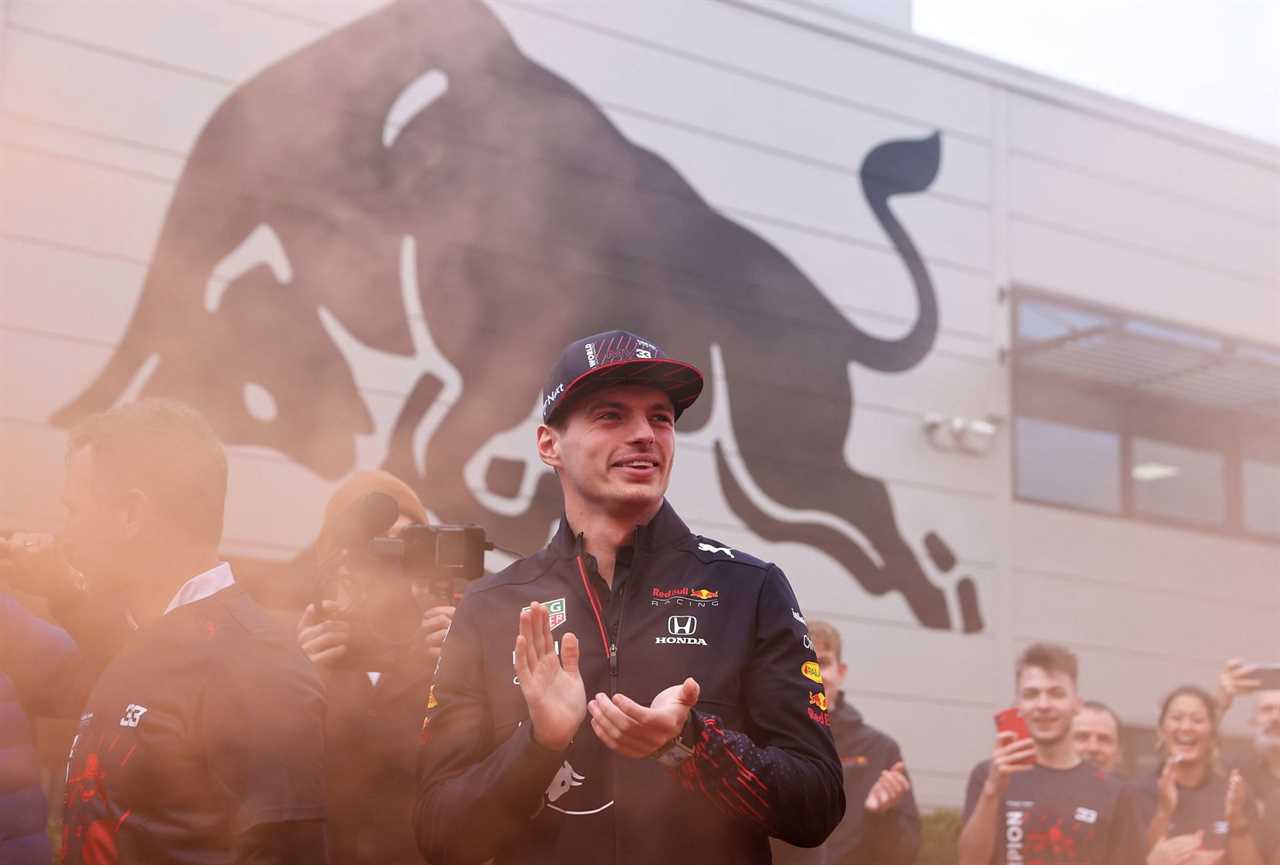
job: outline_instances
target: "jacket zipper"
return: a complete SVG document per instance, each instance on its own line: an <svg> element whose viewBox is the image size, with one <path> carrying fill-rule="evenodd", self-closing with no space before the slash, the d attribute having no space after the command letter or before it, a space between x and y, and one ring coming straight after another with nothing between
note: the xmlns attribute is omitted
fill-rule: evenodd
<svg viewBox="0 0 1280 865"><path fill-rule="evenodd" d="M621 641L621 630L622 620L625 613L625 587L627 583L633 583L638 579L640 550L640 531L638 526L633 535L632 544L633 553L630 568L630 577L619 587L617 595L618 614L614 639L610 644L611 693L616 693L618 684L618 677L619 671L617 643Z"/></svg>
<svg viewBox="0 0 1280 865"><path fill-rule="evenodd" d="M617 646L610 641L604 622L601 608L597 597L587 575L584 560L581 555L576 555L575 561L596 622L603 650L608 661L610 673L610 690L611 694L616 691L617 669Z"/></svg>

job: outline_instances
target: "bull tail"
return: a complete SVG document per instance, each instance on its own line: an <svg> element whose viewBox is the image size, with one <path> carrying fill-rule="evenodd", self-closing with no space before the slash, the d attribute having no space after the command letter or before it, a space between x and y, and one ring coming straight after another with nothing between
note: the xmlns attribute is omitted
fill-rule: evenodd
<svg viewBox="0 0 1280 865"><path fill-rule="evenodd" d="M885 372L902 372L918 364L932 348L938 329L937 301L932 280L915 245L889 207L889 199L895 195L921 192L929 188L936 178L941 162L940 132L922 139L889 141L874 148L865 158L859 171L865 198L907 269L918 301L918 315L910 331L898 339L876 338L856 329L852 358L866 367Z"/></svg>

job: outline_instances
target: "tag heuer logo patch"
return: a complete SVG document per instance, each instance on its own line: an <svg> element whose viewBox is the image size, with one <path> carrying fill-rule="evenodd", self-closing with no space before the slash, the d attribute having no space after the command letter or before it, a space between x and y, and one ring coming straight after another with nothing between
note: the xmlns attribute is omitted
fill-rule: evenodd
<svg viewBox="0 0 1280 865"><path fill-rule="evenodd" d="M550 628L554 630L567 621L566 602L566 598L562 598L539 603L548 611ZM530 607L524 607L521 612L529 611Z"/></svg>

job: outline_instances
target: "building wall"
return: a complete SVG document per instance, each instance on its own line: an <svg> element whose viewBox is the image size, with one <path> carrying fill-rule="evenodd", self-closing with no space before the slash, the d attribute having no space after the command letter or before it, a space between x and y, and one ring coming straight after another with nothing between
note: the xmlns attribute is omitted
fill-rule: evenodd
<svg viewBox="0 0 1280 865"><path fill-rule="evenodd" d="M1085 689L1136 723L1149 723L1158 693L1184 679L1209 683L1225 656L1270 657L1278 548L1012 502L1007 425L984 458L940 452L920 432L924 414L1009 418L1008 311L1000 290L1030 285L1274 343L1280 285L1280 157L1277 152L928 43L778 0L629 3L493 1L490 7L520 51L588 97L629 142L666 160L707 205L778 249L846 319L869 332L890 338L907 332L918 313L907 272L861 194L858 166L877 145L941 134L942 168L928 190L893 202L932 279L940 312L937 338L925 361L902 373L878 372L845 360L854 407L842 450L849 467L885 482L897 531L949 607L951 629L923 628L900 591L875 595L817 546L764 540L727 502L713 456L718 445L749 489L753 472L793 454L743 454L725 403L752 397L756 382L735 377L731 345L710 353L711 417L685 436L671 498L695 530L783 565L808 615L837 621L845 635L851 692L870 721L899 737L926 805L957 804L969 768L990 749L992 712L1010 700L1012 657L1031 639L1061 639L1082 653ZM215 110L256 74L350 24L379 5L361 0L297 3L134 2L57 4L7 0L0 37L0 262L0 526L56 527L64 432L48 420L87 386L113 355L134 316L180 179ZM266 445L234 443L226 541L234 553L285 559L311 540L333 480ZM357 464L378 465L392 424L424 367L455 383L455 367L430 339L405 356L352 342L343 343L375 429L357 440ZM467 483L495 514L528 508L534 481L531 417L483 444ZM486 487L485 460L524 463L523 483L501 495ZM975 583L984 627L963 632L957 587L964 577ZM781 313L768 338L802 343L825 322L789 321ZM924 548L931 532L953 550L958 563L944 571ZM328 105L298 99L290 113L328 123ZM757 505L793 518L755 490ZM533 344L529 355L548 358L555 347ZM759 393L777 392L780 382L761 381ZM860 528L836 515L846 535Z"/></svg>

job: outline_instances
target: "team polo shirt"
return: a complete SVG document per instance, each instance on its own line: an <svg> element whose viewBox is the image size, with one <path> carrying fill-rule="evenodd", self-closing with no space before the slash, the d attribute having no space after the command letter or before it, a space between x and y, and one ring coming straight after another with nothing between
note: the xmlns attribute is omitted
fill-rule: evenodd
<svg viewBox="0 0 1280 865"><path fill-rule="evenodd" d="M1054 769L1038 765L1028 771L1012 774L996 816L996 834L992 865L1134 865L1146 860L1136 839L1132 814L1121 802L1122 783L1086 761L1071 769ZM992 763L988 759L974 767L968 783L964 815L966 822L975 810Z"/></svg>
<svg viewBox="0 0 1280 865"><path fill-rule="evenodd" d="M70 755L64 807L63 860L68 865L113 865L119 863L186 863L210 865L232 862L235 837L260 824L324 819L323 749L324 695L318 676L289 633L269 619L234 581L228 566L224 564L186 583L161 619L137 631L104 671L88 700Z"/></svg>
<svg viewBox="0 0 1280 865"><path fill-rule="evenodd" d="M1225 810L1229 776L1221 772L1213 771L1196 787L1178 786L1178 801L1164 837L1173 837L1203 831L1202 849L1227 850L1230 829ZM1149 775L1131 783L1128 793L1135 801L1134 813L1144 832L1156 814L1159 800L1158 775ZM1262 819L1256 799L1249 795L1244 807L1253 831L1255 843L1265 860L1272 846L1272 833ZM1229 865L1231 860L1229 852L1224 858L1222 865Z"/></svg>

